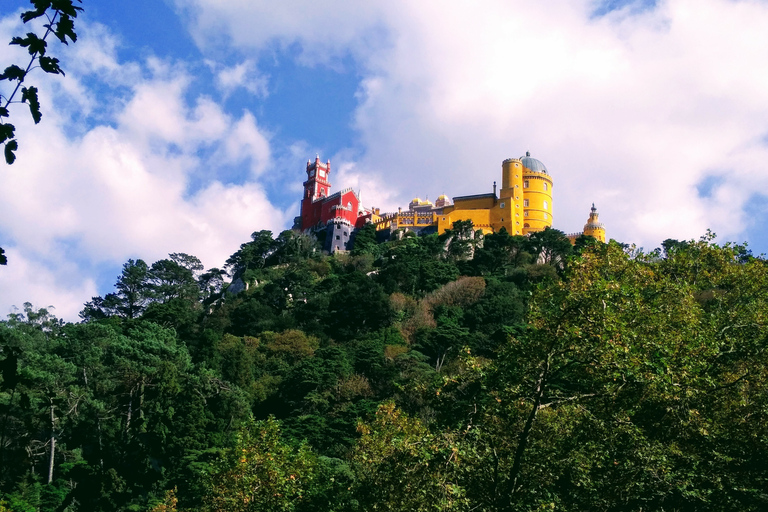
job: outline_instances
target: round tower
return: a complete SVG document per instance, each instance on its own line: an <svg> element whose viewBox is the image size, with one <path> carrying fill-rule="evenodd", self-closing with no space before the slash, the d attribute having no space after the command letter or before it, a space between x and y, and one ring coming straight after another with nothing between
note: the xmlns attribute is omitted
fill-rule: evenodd
<svg viewBox="0 0 768 512"><path fill-rule="evenodd" d="M494 231L499 231L503 226L510 235L523 235L523 167L520 159L510 158L502 161L502 177L498 200L498 206L494 208L490 218ZM494 194L497 186L494 181Z"/></svg>
<svg viewBox="0 0 768 512"><path fill-rule="evenodd" d="M553 204L552 197L553 181L546 168L542 162L530 156L530 152L526 152L526 155L519 159L523 169L522 175L523 209L524 222L523 229L523 235L543 230L547 227L551 227L553 223Z"/></svg>
<svg viewBox="0 0 768 512"><path fill-rule="evenodd" d="M591 236L601 242L606 243L606 232L603 224L599 222L599 214L593 202L591 209L591 212L588 220L584 227L583 235L587 236Z"/></svg>

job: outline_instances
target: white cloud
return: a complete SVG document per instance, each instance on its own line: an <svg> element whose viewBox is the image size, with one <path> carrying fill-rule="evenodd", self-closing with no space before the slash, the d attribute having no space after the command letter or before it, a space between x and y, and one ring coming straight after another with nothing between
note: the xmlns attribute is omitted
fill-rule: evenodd
<svg viewBox="0 0 768 512"><path fill-rule="evenodd" d="M117 64L111 45L89 45L89 50L67 56L72 70L89 68L78 59L90 59L93 66L109 70L107 81L113 76L130 76L132 80L118 85L128 90L123 101L117 103L105 124L73 118L73 110L57 107L74 95L83 94L96 107L100 100L92 82L73 71L57 85L41 75L40 88L46 97L44 122L34 127L24 111L13 112L20 143L17 163L0 171L0 244L8 252L9 266L0 268L0 314L29 300L36 307L56 306L55 314L74 321L83 303L98 293L95 282L98 269L112 266L118 276L120 265L129 258L142 258L150 263L172 252L185 252L198 256L207 267L220 266L257 229L281 230L289 222L286 213L272 205L260 183L227 184L220 175L224 164L245 165L254 181L270 164L270 142L248 111L235 118L208 96L187 97L192 79L182 66L150 58L143 66L136 63Z"/></svg>
<svg viewBox="0 0 768 512"><path fill-rule="evenodd" d="M85 301L98 294L94 281L88 278L82 279L80 270L74 265L65 261L47 262L43 263L28 259L22 250L8 249L9 267L0 267L0 289L3 293L0 297L0 317L5 319L8 314L22 310L25 302L31 303L35 310L52 307L49 311L55 316L73 321L77 319Z"/></svg>
<svg viewBox="0 0 768 512"><path fill-rule="evenodd" d="M481 8L461 1L371 2L352 10L353 2L302 3L178 1L188 15L196 38L204 52L216 43L211 34L219 30L227 35L226 44L250 51L297 45L318 62L332 61L337 55L353 54L363 75L356 121L364 153L353 163L356 175L377 175L405 201L413 195L489 192L504 158L530 151L547 165L556 181L555 225L568 232L582 228L591 203L595 201L611 236L654 248L662 239L699 237L708 227L727 237L738 237L745 225L744 205L750 194L767 188L765 134L768 130L768 74L763 61L768 52L768 3L748 0L660 0L655 7L640 11L633 6L595 18L593 0L554 0L550 2L486 1ZM723 176L724 183L711 198L698 198L695 185L712 173Z"/></svg>
<svg viewBox="0 0 768 512"><path fill-rule="evenodd" d="M259 98L266 98L268 95L268 77L260 74L253 60L246 60L240 63L230 67L223 66L212 60L207 60L206 63L214 74L217 88L227 97L240 88L244 89Z"/></svg>

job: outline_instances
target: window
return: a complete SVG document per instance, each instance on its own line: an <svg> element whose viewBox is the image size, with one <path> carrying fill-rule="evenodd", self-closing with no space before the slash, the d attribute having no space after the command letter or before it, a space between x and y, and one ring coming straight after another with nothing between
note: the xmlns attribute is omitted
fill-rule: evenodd
<svg viewBox="0 0 768 512"><path fill-rule="evenodd" d="M547 201L543 201L543 207L546 211L548 208L548 203Z"/></svg>
<svg viewBox="0 0 768 512"><path fill-rule="evenodd" d="M336 235L335 239L338 240L340 240L340 236L338 235Z"/></svg>
<svg viewBox="0 0 768 512"><path fill-rule="evenodd" d="M546 213L544 213L544 219L548 219L548 214Z"/></svg>
<svg viewBox="0 0 768 512"><path fill-rule="evenodd" d="M529 201L528 199L524 199L523 202L523 206L525 207L529 207Z"/></svg>
<svg viewBox="0 0 768 512"><path fill-rule="evenodd" d="M548 189L548 184L545 182L543 185L543 190L547 191Z"/></svg>
<svg viewBox="0 0 768 512"><path fill-rule="evenodd" d="M527 216L525 217L529 216L529 212L527 211L525 211L524 214L524 216Z"/></svg>
<svg viewBox="0 0 768 512"><path fill-rule="evenodd" d="M344 236L348 236L348 232L344 231L343 234Z"/></svg>
<svg viewBox="0 0 768 512"><path fill-rule="evenodd" d="M523 184L523 188L529 188L529 182L528 180L524 180Z"/></svg>
<svg viewBox="0 0 768 512"><path fill-rule="evenodd" d="M503 201L501 204L500 202L500 207L501 209L505 208L505 204Z"/></svg>
<svg viewBox="0 0 768 512"><path fill-rule="evenodd" d="M519 217L519 213L516 213L516 217Z"/></svg>

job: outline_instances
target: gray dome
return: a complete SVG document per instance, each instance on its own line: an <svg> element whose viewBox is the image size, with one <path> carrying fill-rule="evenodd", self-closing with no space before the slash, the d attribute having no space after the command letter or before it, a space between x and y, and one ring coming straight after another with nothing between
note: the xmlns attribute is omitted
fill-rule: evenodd
<svg viewBox="0 0 768 512"><path fill-rule="evenodd" d="M526 152L525 156L519 157L524 167L530 169L531 171L548 173L547 169L541 161L530 156L530 152Z"/></svg>

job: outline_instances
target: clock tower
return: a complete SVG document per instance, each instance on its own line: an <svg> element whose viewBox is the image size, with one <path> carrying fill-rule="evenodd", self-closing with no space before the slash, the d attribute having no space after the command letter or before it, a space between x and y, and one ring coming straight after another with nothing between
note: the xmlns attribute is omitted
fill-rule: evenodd
<svg viewBox="0 0 768 512"><path fill-rule="evenodd" d="M319 154L314 162L308 161L306 166L307 180L303 183L304 189L304 195L301 205L302 229L307 229L312 227L320 221L320 212L319 205L315 203L329 196L331 185L329 178L331 167L329 159L324 165L319 159Z"/></svg>

